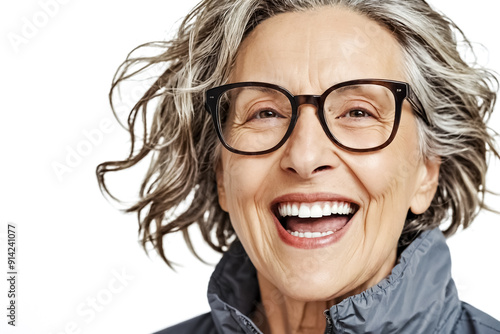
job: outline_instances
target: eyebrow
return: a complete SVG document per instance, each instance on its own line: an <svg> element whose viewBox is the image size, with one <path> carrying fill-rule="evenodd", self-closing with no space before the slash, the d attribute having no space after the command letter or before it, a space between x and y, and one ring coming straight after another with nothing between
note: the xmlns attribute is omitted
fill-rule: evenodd
<svg viewBox="0 0 500 334"><path fill-rule="evenodd" d="M354 91L358 90L362 90L362 88L366 88L367 84L361 84L363 85L358 84L356 85L351 85L345 86L335 89L335 91L341 92L350 90Z"/></svg>
<svg viewBox="0 0 500 334"><path fill-rule="evenodd" d="M270 93L274 95L284 94L279 91L275 89L266 87L258 86L246 86L244 87L240 87L245 89L237 89L235 94L232 98L236 99L240 94L246 90L257 91L265 93Z"/></svg>
<svg viewBox="0 0 500 334"><path fill-rule="evenodd" d="M365 84L361 85L350 85L339 88L334 90L338 92L349 91L361 91L361 93L363 93L363 89L361 88L366 88L367 85ZM380 91L385 93L385 95L391 97L392 95L390 89L388 89L386 87L378 85L375 86L380 87L386 88L387 89L381 89Z"/></svg>

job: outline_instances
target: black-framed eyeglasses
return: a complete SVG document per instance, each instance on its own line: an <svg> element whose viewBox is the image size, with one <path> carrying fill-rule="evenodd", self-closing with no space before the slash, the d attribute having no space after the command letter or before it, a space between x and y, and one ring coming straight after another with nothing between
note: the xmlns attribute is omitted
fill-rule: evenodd
<svg viewBox="0 0 500 334"><path fill-rule="evenodd" d="M353 152L369 152L379 150L389 145L395 137L400 122L403 100L408 100L415 112L428 124L427 118L423 107L408 83L381 79L361 79L339 83L329 88L321 95L293 95L284 88L277 85L260 82L244 82L228 84L210 89L206 92L206 109L211 114L220 142L231 152L246 155L257 155L269 153L276 150L284 144L291 134L299 116L299 106L308 104L316 107L317 116L325 133L336 145L345 150Z"/></svg>

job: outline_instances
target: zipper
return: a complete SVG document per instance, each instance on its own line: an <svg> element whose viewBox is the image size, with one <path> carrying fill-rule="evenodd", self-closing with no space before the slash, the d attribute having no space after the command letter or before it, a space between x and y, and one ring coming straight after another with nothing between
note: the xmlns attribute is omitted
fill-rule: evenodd
<svg viewBox="0 0 500 334"><path fill-rule="evenodd" d="M241 321L242 321L247 328L255 334L261 334L261 332L257 330L251 322L244 317L243 316L239 316Z"/></svg>
<svg viewBox="0 0 500 334"><path fill-rule="evenodd" d="M324 334L333 334L333 322L331 318L330 311L331 310L327 309L323 312L326 319L326 323L327 325Z"/></svg>

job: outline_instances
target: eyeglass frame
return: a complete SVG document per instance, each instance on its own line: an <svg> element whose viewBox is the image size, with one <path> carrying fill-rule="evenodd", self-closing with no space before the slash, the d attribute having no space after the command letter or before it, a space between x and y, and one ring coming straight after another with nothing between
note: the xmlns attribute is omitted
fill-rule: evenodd
<svg viewBox="0 0 500 334"><path fill-rule="evenodd" d="M350 152L361 153L377 151L387 147L394 139L398 130L401 117L402 106L405 99L409 102L416 114L422 118L426 125L430 125L427 115L420 101L411 87L408 83L399 81L383 79L358 79L338 83L332 86L320 95L294 95L281 86L269 83L251 81L226 84L206 90L205 109L211 115L216 131L218 137L223 146L231 152L243 155L261 155L273 152L279 149L289 138L297 122L299 115L299 107L302 105L312 105L316 107L316 114L325 133L330 140L336 145L342 149ZM218 107L219 101L222 95L228 90L242 87L262 87L274 89L284 94L288 99L292 107L292 114L288 128L282 139L276 145L269 149L255 152L247 152L236 149L228 145L223 138L219 115L220 111ZM344 145L338 141L328 127L327 123L324 116L324 103L328 95L333 91L346 86L359 85L361 84L370 84L382 86L388 88L393 94L395 101L395 115L393 129L388 139L382 144L372 148L352 148Z"/></svg>

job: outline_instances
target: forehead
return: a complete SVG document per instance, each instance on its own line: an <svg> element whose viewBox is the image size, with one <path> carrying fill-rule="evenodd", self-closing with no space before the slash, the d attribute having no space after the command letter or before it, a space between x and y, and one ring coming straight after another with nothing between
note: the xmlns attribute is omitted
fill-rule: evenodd
<svg viewBox="0 0 500 334"><path fill-rule="evenodd" d="M280 14L261 23L247 36L240 46L230 78L230 82L253 81L269 82L283 86L296 94L320 93L318 89L325 89L336 83L352 79L369 78L391 79L404 81L402 54L399 44L388 30L369 18L341 7L328 7L318 9Z"/></svg>

